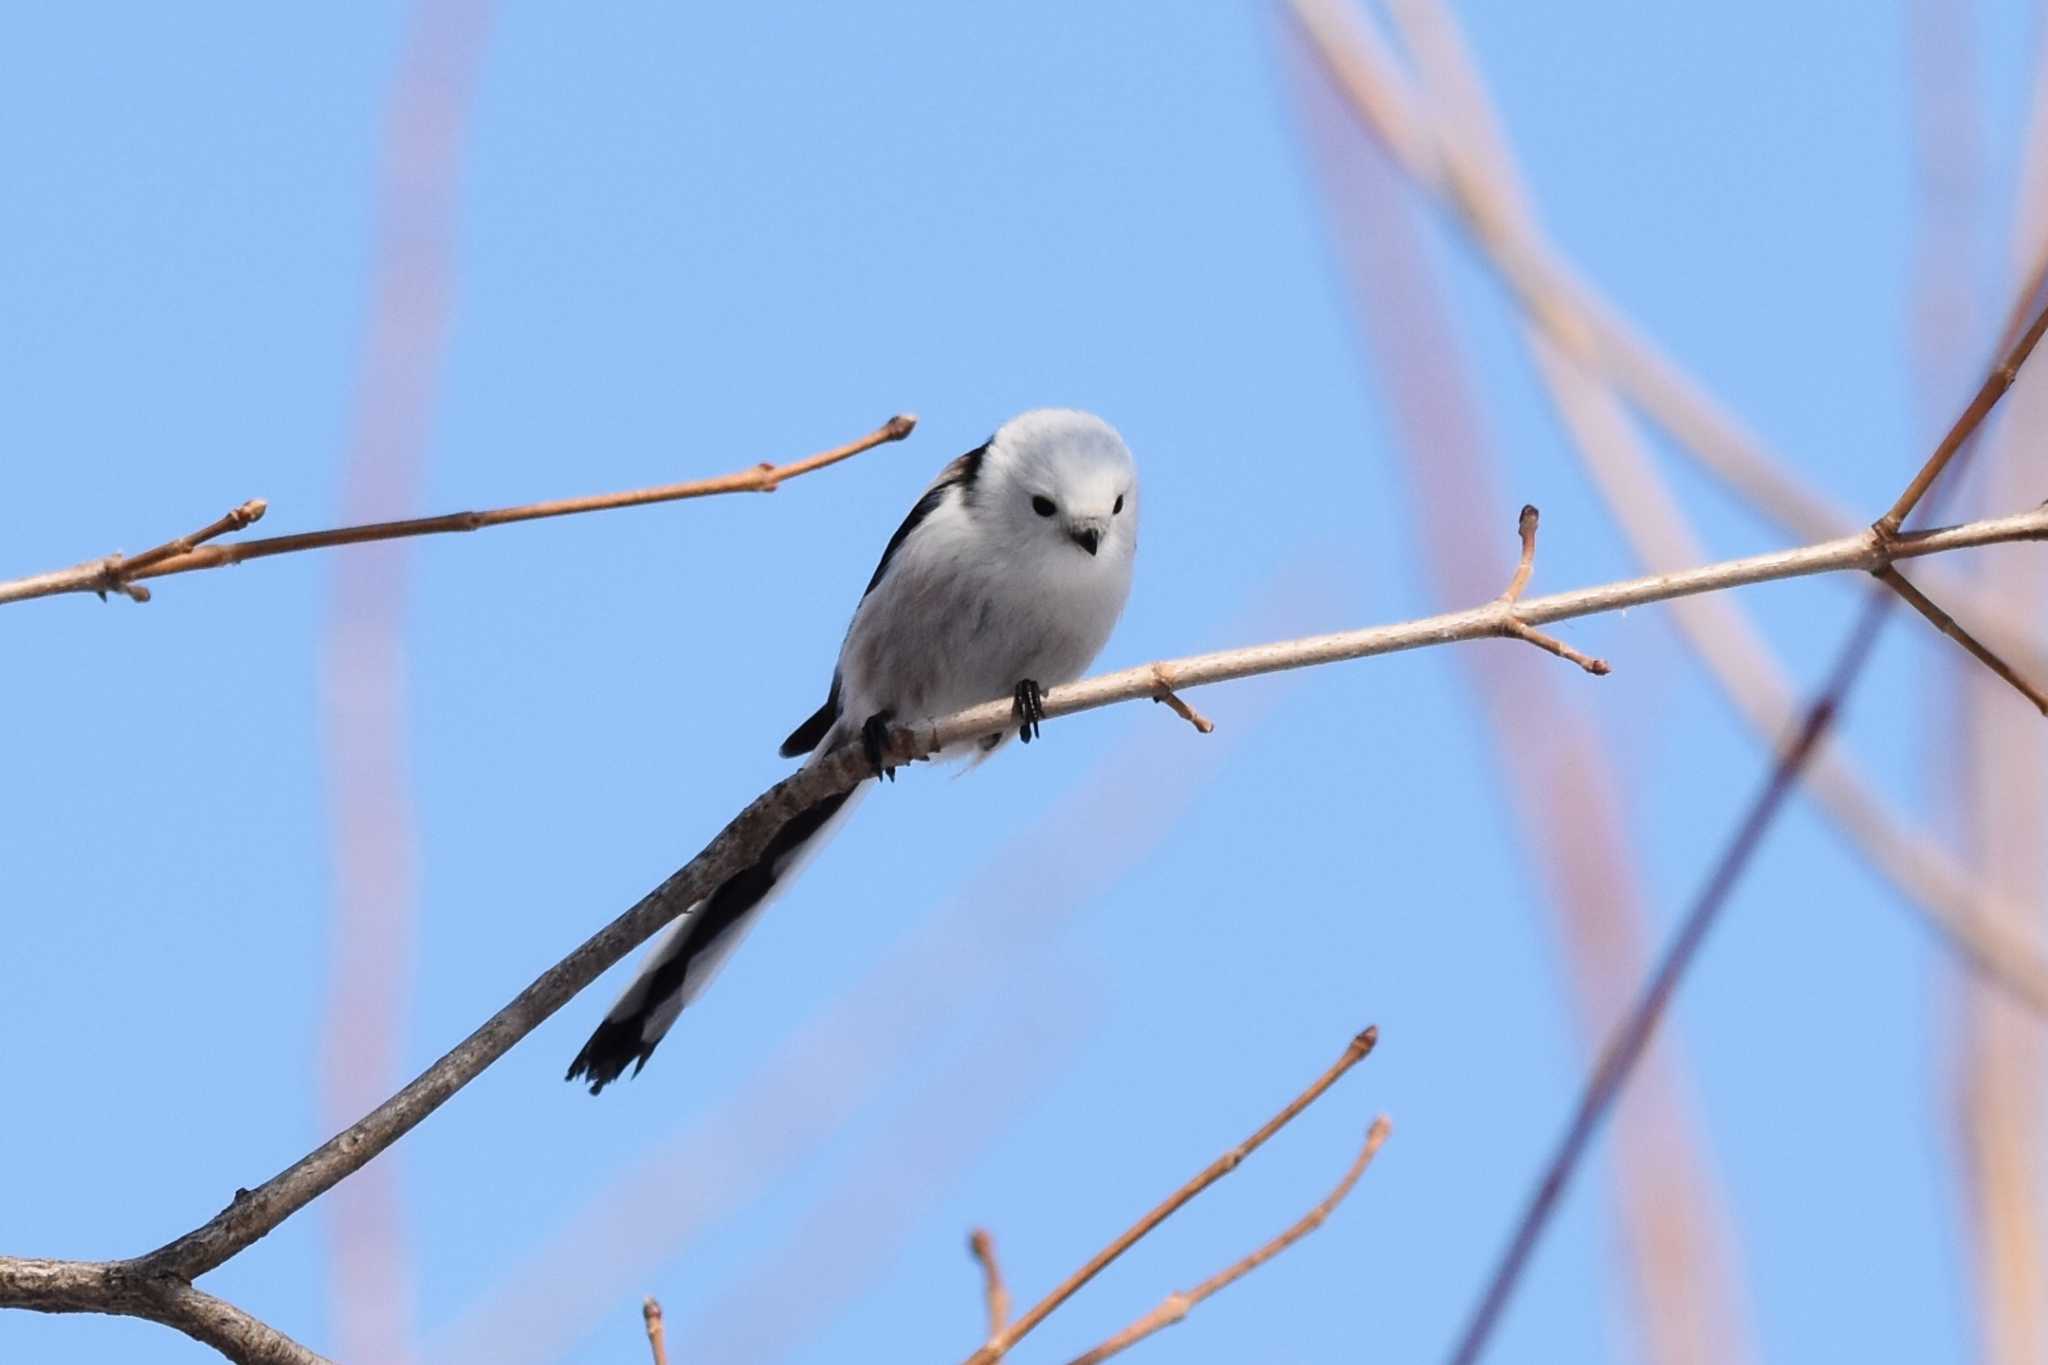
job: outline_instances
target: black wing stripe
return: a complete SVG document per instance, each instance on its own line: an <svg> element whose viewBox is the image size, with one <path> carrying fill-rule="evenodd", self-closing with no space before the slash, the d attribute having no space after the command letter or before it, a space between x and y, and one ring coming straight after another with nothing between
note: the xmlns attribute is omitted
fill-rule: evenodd
<svg viewBox="0 0 2048 1365"><path fill-rule="evenodd" d="M919 500L888 542L875 571L863 593L863 598L879 584L897 552L919 525L942 504L949 489L959 487L963 497L971 498L988 448L985 444L951 462Z"/></svg>

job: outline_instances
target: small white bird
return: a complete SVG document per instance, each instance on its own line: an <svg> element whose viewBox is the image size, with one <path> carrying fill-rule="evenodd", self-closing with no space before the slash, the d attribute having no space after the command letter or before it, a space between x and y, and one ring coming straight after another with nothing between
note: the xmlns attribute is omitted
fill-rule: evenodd
<svg viewBox="0 0 2048 1365"><path fill-rule="evenodd" d="M1127 601L1137 541L1138 491L1135 464L1120 435L1103 420L1081 411L1046 409L1023 413L1002 426L987 443L947 465L890 539L847 630L827 700L780 746L783 756L817 758L858 739L881 776L889 728L945 715L1005 694L1015 696L1020 740L1031 741L1042 718L1041 689L1080 677L1105 642ZM636 1075L688 1002L702 989L771 896L846 814L862 789L823 800L787 823L760 858L685 912L651 950L640 970L569 1067L567 1079L586 1079L593 1095L632 1067ZM1006 741L1007 730L975 742L977 761Z"/></svg>

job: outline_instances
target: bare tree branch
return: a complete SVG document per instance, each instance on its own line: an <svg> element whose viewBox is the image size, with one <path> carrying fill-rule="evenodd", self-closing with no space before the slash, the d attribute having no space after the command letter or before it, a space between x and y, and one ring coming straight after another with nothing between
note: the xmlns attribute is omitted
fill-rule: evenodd
<svg viewBox="0 0 2048 1365"><path fill-rule="evenodd" d="M262 515L263 501L253 500L189 540L190 547L175 541L130 559L114 556L47 573L0 582L0 604L67 593L120 591L148 601L148 591L135 587L136 580L221 567L250 560L315 549L434 534L464 532L518 522L733 493L775 491L780 484L911 434L917 418L903 413L854 441L784 465L764 463L725 475L636 490L332 529L198 548L198 542L237 527L222 524L246 512L242 526Z"/></svg>
<svg viewBox="0 0 2048 1365"><path fill-rule="evenodd" d="M698 854L647 896L544 973L472 1034L365 1117L256 1189L243 1191L209 1222L140 1258L111 1264L110 1276L190 1280L224 1263L398 1140L597 977L760 853L787 821L827 796L848 791L872 775L858 745L805 767L752 802ZM1500 636L1509 620L1538 625L1756 583L1849 570L1869 572L1899 560L1994 544L2048 539L2048 504L2030 512L1880 540L1872 530L1826 543L1509 603L1499 601L1410 622L1233 649L1128 669L1048 690L1043 713L1049 719L1157 695L1162 672L1183 688L1400 651ZM1987 925L1964 941L1988 972L2036 1010L2048 1014L2048 964L2030 943ZM1004 729L1013 721L1014 702L1003 699L893 733L891 759L907 762ZM36 1307L33 1291L0 1302L0 1306ZM109 1298L108 1311L125 1311Z"/></svg>
<svg viewBox="0 0 2048 1365"><path fill-rule="evenodd" d="M1192 1308L1269 1261L1320 1227L1330 1214L1349 1194L1391 1131L1391 1123L1383 1114L1372 1123L1359 1153L1331 1193L1286 1230L1245 1257L1190 1290L1172 1293L1158 1306L1088 1352L1074 1359L1069 1365L1097 1365L1139 1341L1182 1320Z"/></svg>
<svg viewBox="0 0 2048 1365"><path fill-rule="evenodd" d="M181 1276L140 1273L129 1262L92 1262L0 1257L0 1307L15 1307L50 1313L91 1312L143 1318L168 1326L215 1349L238 1365L328 1365L327 1361L232 1304L197 1289Z"/></svg>
<svg viewBox="0 0 2048 1365"><path fill-rule="evenodd" d="M1377 1039L1377 1029L1370 1026L1355 1036L1343 1054L1301 1093L1240 1144L1226 1152L1109 1243L1023 1315L998 1332L968 1358L966 1365L991 1365L1002 1358L1020 1340L1103 1269L1210 1186L1235 1169L1248 1156L1334 1085L1344 1074L1372 1051Z"/></svg>

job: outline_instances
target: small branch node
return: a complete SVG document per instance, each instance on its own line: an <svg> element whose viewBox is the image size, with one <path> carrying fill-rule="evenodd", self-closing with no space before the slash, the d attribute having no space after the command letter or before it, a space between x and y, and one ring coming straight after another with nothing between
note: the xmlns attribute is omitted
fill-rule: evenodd
<svg viewBox="0 0 2048 1365"><path fill-rule="evenodd" d="M1155 665L1152 670L1155 684L1152 700L1156 703L1163 704L1194 727L1201 735L1213 733L1215 726L1208 718L1184 701L1175 691L1165 670Z"/></svg>
<svg viewBox="0 0 2048 1365"><path fill-rule="evenodd" d="M1519 562L1506 589L1495 602L1503 608L1500 634L1522 640L1577 665L1590 674L1603 677L1612 671L1605 661L1586 655L1559 640L1528 625L1512 609L1520 599L1532 576L1540 514L1534 504L1525 504L1518 517L1517 530L1521 545Z"/></svg>

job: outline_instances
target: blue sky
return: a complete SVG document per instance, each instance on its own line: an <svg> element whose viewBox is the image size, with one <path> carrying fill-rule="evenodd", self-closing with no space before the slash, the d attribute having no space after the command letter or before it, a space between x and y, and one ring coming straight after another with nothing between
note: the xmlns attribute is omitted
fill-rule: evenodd
<svg viewBox="0 0 2048 1365"><path fill-rule="evenodd" d="M412 965L399 964L404 1073L415 1071L680 862L785 767L774 746L823 694L840 631L882 542L935 469L1026 406L1086 406L1124 430L1147 480L1139 581L1104 666L1430 612L1397 428L1356 338L1272 7L497 7L462 139L448 322L414 506L431 512L664 482L827 447L909 409L917 435L778 492L423 540L404 553L404 759L418 851ZM1030 1299L1379 1024L1381 1049L1315 1110L1041 1329L1018 1359L1062 1359L1273 1234L1331 1184L1375 1112L1397 1124L1383 1157L1329 1226L1148 1348L1175 1361L1428 1359L1448 1343L1583 1073L1552 925L1470 691L1445 650L1207 691L1208 739L1143 706L1065 720L966 779L922 770L869 800L638 1078L594 1101L559 1077L618 982L575 1001L393 1152L418 1347L432 1359L635 1360L640 1295L659 1295L685 1359L952 1359L975 1343L980 1307L964 1231L992 1226L1017 1293ZM0 804L0 1251L102 1257L155 1246L315 1145L337 875L321 669L337 581L369 561L343 550L164 581L148 606L64 598L6 609ZM339 520L374 265L376 169L408 8L20 6L0 20L0 577L149 545L260 495L278 532ZM1915 466L1937 420L1916 402L1908 289L1916 224L1906 15L1891 6L1460 5L1547 221L1590 277L1843 505L1874 514ZM1770 840L1675 1011L1764 1358L1968 1359L1973 1341L1944 1069L1955 987L1947 957L1802 801ZM1557 681L1614 744L1660 930L1704 873L1762 772L1759 749L1647 609L1570 630L1615 676ZM1521 501L1545 508L1538 592L1636 571L1542 403L1497 290L1432 214L1432 253L1502 458L1501 551ZM1496 1359L1629 1360L1601 1169L1579 1183L1508 1320ZM1868 765L1944 830L1937 749L1950 655L1906 620L1891 629L1846 727ZM2025 5L1971 5L1985 174L1966 277L1993 314L2035 38ZM205 1282L313 1346L334 1346L322 1225L343 1188ZM0 1315L0 1359L171 1362L211 1357L152 1324ZM1847 583L1807 583L1744 597L1804 683L1818 679L1857 602ZM1779 545L1779 535L1674 460L1667 467L1718 554Z"/></svg>

